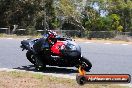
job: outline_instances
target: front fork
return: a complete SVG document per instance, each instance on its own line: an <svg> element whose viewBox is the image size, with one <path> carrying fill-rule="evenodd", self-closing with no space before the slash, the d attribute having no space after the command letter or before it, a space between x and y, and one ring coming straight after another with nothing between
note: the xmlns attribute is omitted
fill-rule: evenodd
<svg viewBox="0 0 132 88"><path fill-rule="evenodd" d="M78 71L80 75L85 75L86 73L86 72L82 66L79 66Z"/></svg>

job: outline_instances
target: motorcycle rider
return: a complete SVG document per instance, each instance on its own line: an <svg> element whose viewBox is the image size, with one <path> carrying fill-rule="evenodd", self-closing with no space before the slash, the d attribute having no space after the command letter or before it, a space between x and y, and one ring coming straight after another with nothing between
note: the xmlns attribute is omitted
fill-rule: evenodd
<svg viewBox="0 0 132 88"><path fill-rule="evenodd" d="M33 47L34 49L37 53L41 52L44 48L49 48L57 41L55 37L57 36L57 33L51 30L48 30L46 34L47 35L43 35L45 36L37 40Z"/></svg>
<svg viewBox="0 0 132 88"><path fill-rule="evenodd" d="M57 33L50 30L48 30L46 34L47 35L43 35L45 36L37 40L33 46L33 48L36 53L35 57L37 57L35 59L37 63L36 64L36 69L38 70L43 69L43 65L44 66L42 62L43 59L41 57L42 53L41 55L42 51L46 51L43 49L46 49L50 51L50 47L56 42L57 42L56 38L55 38L57 35Z"/></svg>

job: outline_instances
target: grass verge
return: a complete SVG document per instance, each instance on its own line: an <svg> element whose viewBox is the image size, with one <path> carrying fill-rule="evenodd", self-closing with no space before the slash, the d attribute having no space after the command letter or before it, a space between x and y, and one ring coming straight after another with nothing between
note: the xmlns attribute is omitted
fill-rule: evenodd
<svg viewBox="0 0 132 88"><path fill-rule="evenodd" d="M107 43L120 44L132 44L132 41L116 40L110 39L100 39L94 38L90 40L85 38L75 38L72 40L75 40L75 42L88 42L101 43ZM14 35L0 34L0 38L8 38L21 39L21 40L29 38L40 38L43 37L39 34L37 35L33 35L19 36L14 34Z"/></svg>
<svg viewBox="0 0 132 88"><path fill-rule="evenodd" d="M40 34L36 35L18 35L14 34L10 35L4 34L0 34L0 38L17 38L15 39L20 38L40 38L42 36Z"/></svg>
<svg viewBox="0 0 132 88"><path fill-rule="evenodd" d="M1 71L0 74L0 88L130 88L128 87L121 86L114 84L115 85L109 84L86 84L83 86L78 85L76 82L76 80L61 78L54 77L42 75L43 74L37 74L26 72L19 72L13 71L9 72Z"/></svg>
<svg viewBox="0 0 132 88"><path fill-rule="evenodd" d="M77 42L88 42L101 43L107 43L120 44L132 44L132 42L130 41L117 40L107 39L95 39L95 38L90 40L83 38L75 38L74 40Z"/></svg>

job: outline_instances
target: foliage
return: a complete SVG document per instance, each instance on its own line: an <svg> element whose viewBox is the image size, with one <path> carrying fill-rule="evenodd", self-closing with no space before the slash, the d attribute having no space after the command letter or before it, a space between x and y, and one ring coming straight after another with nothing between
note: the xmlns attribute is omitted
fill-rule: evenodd
<svg viewBox="0 0 132 88"><path fill-rule="evenodd" d="M132 11L132 1L130 0L109 0L107 5L108 5L107 9L109 13L109 15L114 14L118 15L119 17L120 15L120 21L119 22L122 27L123 27L123 31L125 32L126 31L131 31L132 29L131 30L132 22L132 13L131 15Z"/></svg>
<svg viewBox="0 0 132 88"><path fill-rule="evenodd" d="M19 25L19 28L26 28L29 34L33 34L35 30L52 29L64 28L65 29L71 29L75 30L78 29L80 30L85 29L88 31L116 31L125 32L132 31L132 0L0 0L0 27L8 27L14 25Z"/></svg>

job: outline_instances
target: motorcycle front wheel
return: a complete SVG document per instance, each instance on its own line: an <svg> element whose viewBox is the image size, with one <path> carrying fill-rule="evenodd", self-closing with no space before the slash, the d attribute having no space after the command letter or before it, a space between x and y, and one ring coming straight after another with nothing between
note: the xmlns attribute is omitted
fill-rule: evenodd
<svg viewBox="0 0 132 88"><path fill-rule="evenodd" d="M81 57L80 61L80 65L85 71L89 72L92 66L92 64L89 60L84 57Z"/></svg>

